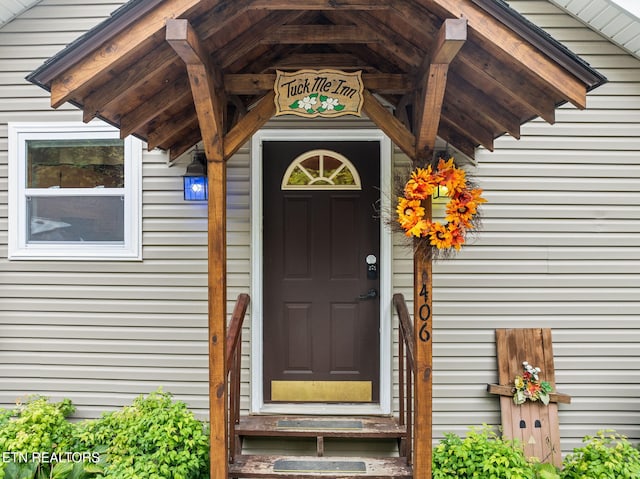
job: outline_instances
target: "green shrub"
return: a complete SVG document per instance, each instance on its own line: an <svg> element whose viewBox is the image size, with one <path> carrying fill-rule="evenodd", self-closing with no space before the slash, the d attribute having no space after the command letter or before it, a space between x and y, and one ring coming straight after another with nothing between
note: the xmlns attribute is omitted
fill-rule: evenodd
<svg viewBox="0 0 640 479"><path fill-rule="evenodd" d="M58 458L65 458L75 433L75 426L66 419L76 410L69 399L56 403L50 403L45 397L32 397L24 404L19 404L14 411L0 411L0 451L3 459L0 463L0 479L18 479L49 478L62 479L66 478L81 479L92 477L101 472L101 466L91 463L58 461ZM57 455L55 461L52 455Z"/></svg>
<svg viewBox="0 0 640 479"><path fill-rule="evenodd" d="M454 434L448 434L434 450L433 459L433 479L443 479L537 479L533 466L527 460L521 447L517 442L500 438L490 427L485 425L479 430L472 428L464 440Z"/></svg>
<svg viewBox="0 0 640 479"><path fill-rule="evenodd" d="M85 450L94 450L102 448L105 452L107 465L104 472L104 478L125 479L198 479L208 477L209 445L208 433L202 422L196 419L183 402L173 401L170 394L157 391L146 397L140 396L134 400L132 405L103 415L101 419L84 423L80 427L78 448Z"/></svg>
<svg viewBox="0 0 640 479"><path fill-rule="evenodd" d="M582 440L586 445L574 449L573 453L569 454L562 463L564 467L561 475L561 479L640 479L640 451L633 447L624 436L620 435L614 431L600 431L594 436L587 436Z"/></svg>

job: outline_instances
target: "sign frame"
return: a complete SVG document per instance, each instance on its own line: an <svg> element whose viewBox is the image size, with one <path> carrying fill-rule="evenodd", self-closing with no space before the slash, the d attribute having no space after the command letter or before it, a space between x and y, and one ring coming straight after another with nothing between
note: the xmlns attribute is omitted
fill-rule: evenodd
<svg viewBox="0 0 640 479"><path fill-rule="evenodd" d="M364 101L364 85L362 79L362 71L346 72L330 69L316 70L304 69L293 72L276 71L276 78L274 84L276 112L275 116L290 114L307 118L323 117L328 119L346 115L362 116L362 108Z"/></svg>

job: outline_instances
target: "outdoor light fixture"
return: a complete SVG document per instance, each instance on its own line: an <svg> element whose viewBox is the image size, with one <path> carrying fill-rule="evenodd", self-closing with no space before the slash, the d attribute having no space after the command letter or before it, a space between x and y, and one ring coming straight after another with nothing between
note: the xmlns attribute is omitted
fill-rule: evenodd
<svg viewBox="0 0 640 479"><path fill-rule="evenodd" d="M208 198L207 165L205 152L196 149L191 162L187 167L183 179L184 201L206 201Z"/></svg>

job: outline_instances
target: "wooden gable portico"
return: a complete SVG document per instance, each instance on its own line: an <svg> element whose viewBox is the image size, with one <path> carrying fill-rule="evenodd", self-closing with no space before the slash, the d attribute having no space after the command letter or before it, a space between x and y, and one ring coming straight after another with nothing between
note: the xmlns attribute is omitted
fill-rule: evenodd
<svg viewBox="0 0 640 479"><path fill-rule="evenodd" d="M437 136L471 157L478 145L493 150L493 140L506 133L518 138L521 124L537 116L553 124L555 107L566 102L584 109L587 92L604 82L603 77L499 0L232 0L131 0L103 23L60 52L27 78L50 91L53 108L69 102L82 109L85 122L98 117L119 128L123 137L132 134L146 140L149 147L168 150L172 161L202 141L208 161L209 369L211 437L211 478L228 477L227 373L231 356L227 350L226 305L226 161L275 114L274 91L275 71L331 68L349 72L361 70L364 84L364 113L418 166L431 160ZM417 327L408 345L414 354L414 434L413 475L417 478L431 477L431 321L427 321L427 335L420 336ZM415 257L414 316L423 320L424 304L431 311L431 261Z"/></svg>

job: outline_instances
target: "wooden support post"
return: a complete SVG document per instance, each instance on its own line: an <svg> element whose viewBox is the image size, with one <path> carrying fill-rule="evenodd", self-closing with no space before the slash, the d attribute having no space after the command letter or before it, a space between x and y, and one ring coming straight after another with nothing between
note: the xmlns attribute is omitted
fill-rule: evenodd
<svg viewBox="0 0 640 479"><path fill-rule="evenodd" d="M228 404L226 350L226 164L224 156L223 126L224 94L221 72L212 63L195 31L185 19L167 20L166 39L186 65L207 160L208 184L208 305L209 362L210 460L210 478L228 478L229 450L227 416Z"/></svg>
<svg viewBox="0 0 640 479"><path fill-rule="evenodd" d="M430 253L426 254L424 249L418 249L414 256L414 341L415 363L414 404L414 451L413 455L414 475L416 479L430 479L432 475L432 332L432 259ZM432 203L430 198L423 202L425 209L425 218L432 219Z"/></svg>
<svg viewBox="0 0 640 479"><path fill-rule="evenodd" d="M432 354L432 279L433 266L430 248L415 248L414 259L414 345L415 349L414 436L414 478L430 479L432 475L432 395ZM414 160L414 167L425 167L429 162L434 149L440 120L449 64L463 45L467 35L465 19L447 19L441 28L431 58L426 58L421 67L421 74L424 91L417 108L418 119L416 129ZM425 208L425 219L432 220L432 201L430 197L422 203Z"/></svg>
<svg viewBox="0 0 640 479"><path fill-rule="evenodd" d="M423 90L421 92L421 97L415 112L418 116L416 132L416 142L417 154L429 156L434 147L439 125L447 80L449 65L463 45L467 37L467 24L466 19L446 19L439 32L431 58L427 57L421 66L419 75L422 79Z"/></svg>
<svg viewBox="0 0 640 479"><path fill-rule="evenodd" d="M227 378L225 361L226 355L225 345L226 323L226 161L208 161L208 187L209 191L208 206L208 292L209 364L210 451L210 477L227 478L228 465L227 396Z"/></svg>

